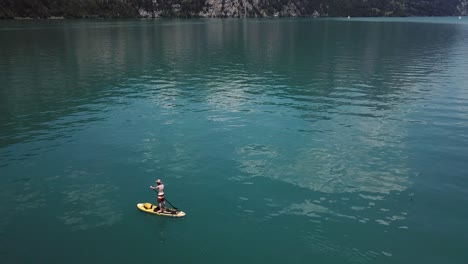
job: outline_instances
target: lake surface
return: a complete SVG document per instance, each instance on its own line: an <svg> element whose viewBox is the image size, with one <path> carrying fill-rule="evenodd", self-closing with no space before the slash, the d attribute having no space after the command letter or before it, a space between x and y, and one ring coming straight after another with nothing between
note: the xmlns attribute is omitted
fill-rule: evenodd
<svg viewBox="0 0 468 264"><path fill-rule="evenodd" d="M468 19L464 18L335 19L115 20L19 21L0 21L0 263L318 263L465 263L468 257ZM148 188L158 177L165 183L167 200L187 213L183 219L165 218L143 213L135 208L138 202L155 202L157 196Z"/></svg>

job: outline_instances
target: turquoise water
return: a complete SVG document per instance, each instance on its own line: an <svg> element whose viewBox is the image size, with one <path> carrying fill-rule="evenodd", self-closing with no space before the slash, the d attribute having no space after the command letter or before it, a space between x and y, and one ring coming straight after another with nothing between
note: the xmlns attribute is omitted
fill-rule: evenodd
<svg viewBox="0 0 468 264"><path fill-rule="evenodd" d="M0 21L0 263L137 263L169 261L173 263L463 263L467 260L468 228L468 114L468 18L458 18L219 20L80 20L58 21ZM167 199L188 214L182 219L163 218L138 211L135 203L157 200L149 187L158 177L165 182Z"/></svg>

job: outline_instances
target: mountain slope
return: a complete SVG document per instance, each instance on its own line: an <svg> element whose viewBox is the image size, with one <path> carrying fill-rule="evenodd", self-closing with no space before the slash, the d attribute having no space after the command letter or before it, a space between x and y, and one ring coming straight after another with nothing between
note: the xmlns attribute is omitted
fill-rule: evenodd
<svg viewBox="0 0 468 264"><path fill-rule="evenodd" d="M70 18L97 17L245 17L306 16L437 16L464 15L468 14L468 0L0 0L0 18L26 17L35 18L63 17Z"/></svg>

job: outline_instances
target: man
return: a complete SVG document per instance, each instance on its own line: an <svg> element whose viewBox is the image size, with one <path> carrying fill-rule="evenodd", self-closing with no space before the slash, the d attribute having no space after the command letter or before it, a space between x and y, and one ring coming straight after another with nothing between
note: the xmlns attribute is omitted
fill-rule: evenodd
<svg viewBox="0 0 468 264"><path fill-rule="evenodd" d="M162 212L164 211L166 207L164 195L164 185L160 179L156 180L156 186L150 186L151 189L159 191L158 192L158 205L159 209L155 212Z"/></svg>

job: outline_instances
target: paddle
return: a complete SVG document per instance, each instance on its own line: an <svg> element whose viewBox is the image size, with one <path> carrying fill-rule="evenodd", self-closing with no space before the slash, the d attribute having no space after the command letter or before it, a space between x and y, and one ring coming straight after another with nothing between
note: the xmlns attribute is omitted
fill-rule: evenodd
<svg viewBox="0 0 468 264"><path fill-rule="evenodd" d="M165 201L166 201L176 210L178 210L178 208L173 205L165 198L164 197ZM159 192L154 189L152 189L153 191L157 192Z"/></svg>

